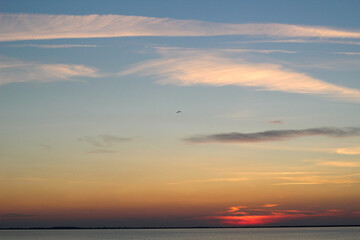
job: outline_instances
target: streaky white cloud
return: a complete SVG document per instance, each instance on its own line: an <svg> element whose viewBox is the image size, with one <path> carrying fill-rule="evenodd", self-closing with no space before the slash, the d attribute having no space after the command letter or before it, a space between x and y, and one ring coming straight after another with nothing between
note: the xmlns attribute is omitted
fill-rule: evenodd
<svg viewBox="0 0 360 240"><path fill-rule="evenodd" d="M345 167L360 167L360 163L358 162L352 162L336 161L321 161L316 163L315 164L315 165L326 166Z"/></svg>
<svg viewBox="0 0 360 240"><path fill-rule="evenodd" d="M172 84L181 86L204 85L220 86L233 85L256 88L258 90L277 91L293 93L310 94L319 95L351 101L360 101L360 90L340 86L317 79L306 74L287 69L278 64L260 63L253 63L247 62L242 59L229 59L210 51L206 52L186 49L182 50L178 49L157 49L162 56L162 58L146 61L133 66L121 72L120 75L137 74L144 76L150 76L156 78L158 84Z"/></svg>
<svg viewBox="0 0 360 240"><path fill-rule="evenodd" d="M51 45L35 44L18 44L14 45L8 45L8 47L28 47L43 48L47 48L51 49L56 48L67 48L84 47L98 47L98 45L78 45L62 44L63 45L55 44Z"/></svg>
<svg viewBox="0 0 360 240"><path fill-rule="evenodd" d="M202 51L208 51L217 52L222 53L220 52L231 53L260 53L264 54L279 53L298 53L295 51L286 50L278 49L251 49L231 48L220 49L216 48L209 48L207 49L202 49ZM188 52L192 53L193 52L199 51L199 49L197 48L190 48L170 47L153 47L158 51L164 53L171 51L175 51Z"/></svg>
<svg viewBox="0 0 360 240"><path fill-rule="evenodd" d="M45 39L74 38L120 37L131 36L205 36L228 35L258 35L274 37L306 37L329 38L360 38L360 31L356 30L344 30L326 27L283 24L273 23L257 23L237 24L208 22L193 20L179 20L167 18L159 18L139 16L111 15L56 15L34 14L5 14L0 14L0 41L30 40Z"/></svg>
<svg viewBox="0 0 360 240"><path fill-rule="evenodd" d="M265 43L305 43L303 44L308 43L313 44L311 43L324 44L335 44L354 45L360 45L360 41L339 40L323 39L280 39L274 40L268 39L266 40L258 40L242 41L234 42L232 43L245 44Z"/></svg>
<svg viewBox="0 0 360 240"><path fill-rule="evenodd" d="M334 54L350 55L356 56L360 56L360 52L336 52Z"/></svg>
<svg viewBox="0 0 360 240"><path fill-rule="evenodd" d="M97 69L83 65L65 64L44 64L31 62L15 61L0 61L0 85L11 83L20 82L42 82L65 81L72 80L78 77L98 77L99 75Z"/></svg>
<svg viewBox="0 0 360 240"><path fill-rule="evenodd" d="M283 50L275 49L222 49L221 51L227 52L240 53L244 53L248 52L259 53L267 54L276 53L296 53L296 51Z"/></svg>
<svg viewBox="0 0 360 240"><path fill-rule="evenodd" d="M360 146L358 147L352 147L344 148L340 148L336 150L336 153L340 154L349 155L356 155L360 154Z"/></svg>
<svg viewBox="0 0 360 240"><path fill-rule="evenodd" d="M315 59L308 59L308 61L301 63L290 62L288 61L276 60L277 63L286 66L298 69L317 69L329 71L358 71L359 69L360 63L360 59L356 58L344 58L346 57L339 58L335 57L337 58L328 58L321 61L319 61ZM328 54L334 54L330 52L329 52Z"/></svg>

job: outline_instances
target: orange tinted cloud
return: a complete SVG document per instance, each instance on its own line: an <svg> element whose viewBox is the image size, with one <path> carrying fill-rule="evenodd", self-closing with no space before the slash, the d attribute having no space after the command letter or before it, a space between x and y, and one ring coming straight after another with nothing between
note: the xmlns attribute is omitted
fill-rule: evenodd
<svg viewBox="0 0 360 240"><path fill-rule="evenodd" d="M336 153L340 154L349 155L356 155L360 154L360 146L356 146L358 147L341 148L337 149L336 152Z"/></svg>
<svg viewBox="0 0 360 240"><path fill-rule="evenodd" d="M201 179L187 180L176 182L172 182L168 184L182 184L199 183L205 183L222 182L237 182L246 181L249 179L247 178L244 177L240 178L219 178Z"/></svg>
<svg viewBox="0 0 360 240"><path fill-rule="evenodd" d="M328 166L345 167L360 167L360 163L358 162L353 162L337 161L322 161L315 164L316 165L324 166Z"/></svg>
<svg viewBox="0 0 360 240"><path fill-rule="evenodd" d="M279 204L272 204L268 203L270 204L265 204L262 206L268 208L272 207L279 206Z"/></svg>
<svg viewBox="0 0 360 240"><path fill-rule="evenodd" d="M240 210L240 209L247 208L246 206L231 206L233 207L229 207L227 211L227 212L231 213L232 212L236 212Z"/></svg>
<svg viewBox="0 0 360 240"><path fill-rule="evenodd" d="M291 182L286 182L275 184L276 185L288 185L309 184L349 184L356 183L360 182L360 174L349 174L351 175L346 175L326 176L303 176L283 177L279 177L279 179L286 180L290 181Z"/></svg>

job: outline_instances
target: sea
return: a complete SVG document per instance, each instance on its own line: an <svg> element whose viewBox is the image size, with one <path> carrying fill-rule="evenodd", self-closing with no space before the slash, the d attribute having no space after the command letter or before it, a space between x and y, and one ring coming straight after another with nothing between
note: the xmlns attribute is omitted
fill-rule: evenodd
<svg viewBox="0 0 360 240"><path fill-rule="evenodd" d="M89 230L85 229L63 230L0 230L0 239L3 240L94 240L92 239L101 240L329 240L333 239L342 240L360 240L360 227L303 227L301 228L224 228L188 229L95 229Z"/></svg>

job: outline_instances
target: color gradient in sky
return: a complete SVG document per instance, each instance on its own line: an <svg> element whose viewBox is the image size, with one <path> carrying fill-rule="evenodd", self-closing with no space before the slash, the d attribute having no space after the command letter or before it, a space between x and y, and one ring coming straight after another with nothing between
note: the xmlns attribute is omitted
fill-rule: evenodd
<svg viewBox="0 0 360 240"><path fill-rule="evenodd" d="M0 228L69 226L86 227L152 227L326 225L360 225L360 80L360 2L333 0L289 1L275 0L235 1L192 0L82 1L2 0L0 11Z"/></svg>

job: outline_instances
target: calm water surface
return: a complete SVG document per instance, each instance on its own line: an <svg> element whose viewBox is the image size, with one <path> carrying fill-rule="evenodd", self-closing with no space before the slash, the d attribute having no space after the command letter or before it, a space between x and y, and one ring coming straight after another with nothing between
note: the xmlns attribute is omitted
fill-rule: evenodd
<svg viewBox="0 0 360 240"><path fill-rule="evenodd" d="M118 230L4 230L0 231L0 240L7 240L79 240L90 239L113 240L117 239L126 240L160 240L164 239L185 240L219 240L269 240L298 240L302 239L325 240L337 239L346 240L360 240L360 227L345 227L343 228L281 228L259 229L170 229Z"/></svg>

